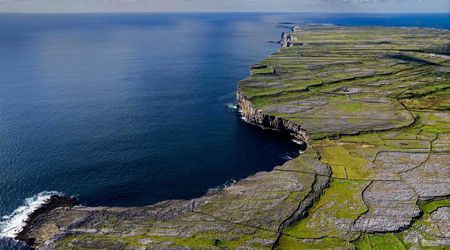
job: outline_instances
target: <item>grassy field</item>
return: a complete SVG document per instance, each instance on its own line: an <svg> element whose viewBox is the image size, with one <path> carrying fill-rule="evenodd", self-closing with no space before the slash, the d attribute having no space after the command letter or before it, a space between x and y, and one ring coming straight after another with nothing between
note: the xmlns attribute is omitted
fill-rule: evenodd
<svg viewBox="0 0 450 250"><path fill-rule="evenodd" d="M231 186L192 200L168 201L141 208L86 208L56 209L38 221L29 234L30 238L36 239L36 245L60 249L449 249L450 245L450 92L450 32L432 29L317 26L304 26L291 34L296 38L294 46L281 49L251 68L251 75L238 84L238 102L248 122L280 129L295 134L300 132L307 141L308 149L299 156L268 172L261 172L242 180Z"/></svg>

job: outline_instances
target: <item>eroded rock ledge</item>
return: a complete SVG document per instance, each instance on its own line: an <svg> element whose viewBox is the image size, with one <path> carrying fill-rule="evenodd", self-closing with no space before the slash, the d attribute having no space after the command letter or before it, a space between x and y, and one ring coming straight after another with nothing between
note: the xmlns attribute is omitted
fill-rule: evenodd
<svg viewBox="0 0 450 250"><path fill-rule="evenodd" d="M251 124L259 126L265 129L273 129L290 135L294 138L299 140L307 144L308 137L306 131L299 125L291 121L275 116L268 115L260 110L254 108L251 103L248 99L243 92L238 89L236 93L236 98L238 107L241 114L244 120L245 121Z"/></svg>
<svg viewBox="0 0 450 250"><path fill-rule="evenodd" d="M426 247L449 248L450 202L450 84L449 31L427 29L317 26L297 27L289 36L291 46L282 48L252 69L252 75L239 83L237 98L242 113L247 122L289 133L301 140L308 141L308 149L298 157L268 172L260 172L218 192L209 193L199 199L166 201L151 206L136 208L92 208L76 206L69 208L57 208L40 215L26 233L27 237L35 239L35 246L44 249L253 249L367 249L376 248L417 249Z"/></svg>

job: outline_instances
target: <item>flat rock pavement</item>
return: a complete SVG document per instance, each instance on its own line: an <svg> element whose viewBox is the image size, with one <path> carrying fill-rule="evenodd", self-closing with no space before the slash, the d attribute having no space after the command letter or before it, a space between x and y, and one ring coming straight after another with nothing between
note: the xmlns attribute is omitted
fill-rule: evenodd
<svg viewBox="0 0 450 250"><path fill-rule="evenodd" d="M238 101L248 122L297 134L308 142L308 148L304 153L269 172L260 172L222 190L211 192L197 199L165 201L151 206L136 208L92 208L86 207L58 208L41 215L26 234L35 241L35 246L45 249L250 249L352 249L357 247L363 249L419 249L424 247L449 248L450 188L450 53L448 44L450 32L432 29L322 26L302 26L290 34L289 47L284 47L259 63L250 76L239 83Z"/></svg>

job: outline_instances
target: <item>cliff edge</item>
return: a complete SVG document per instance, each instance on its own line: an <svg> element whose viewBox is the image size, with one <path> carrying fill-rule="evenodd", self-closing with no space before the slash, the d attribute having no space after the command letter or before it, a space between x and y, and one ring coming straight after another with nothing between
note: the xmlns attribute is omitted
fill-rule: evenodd
<svg viewBox="0 0 450 250"><path fill-rule="evenodd" d="M296 27L289 35L289 45L270 56L251 69L251 76L238 83L237 100L242 115L247 122L266 128L277 129L307 143L308 147L301 155L268 172L260 172L220 191L208 193L198 199L165 201L151 206L135 208L92 208L79 206L54 208L36 216L20 236L40 249L298 249L367 249L389 247L393 249L444 248L450 246L450 66L449 31L431 29L318 26Z"/></svg>

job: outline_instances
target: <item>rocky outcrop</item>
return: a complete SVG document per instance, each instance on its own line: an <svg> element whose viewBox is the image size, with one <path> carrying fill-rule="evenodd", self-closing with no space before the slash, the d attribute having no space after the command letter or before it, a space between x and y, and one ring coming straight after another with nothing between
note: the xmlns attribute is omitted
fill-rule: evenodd
<svg viewBox="0 0 450 250"><path fill-rule="evenodd" d="M353 230L370 233L379 232L392 232L401 230L410 226L412 219L421 216L421 210L416 206L416 200L417 198L414 190L401 182L393 181L374 181L363 194L363 198L368 207L368 211L356 220L353 227Z"/></svg>
<svg viewBox="0 0 450 250"><path fill-rule="evenodd" d="M273 116L266 114L262 111L254 108L243 92L239 90L237 90L236 96L238 108L244 120L249 123L255 125L268 129L274 129L284 133L288 134L301 141L307 143L308 137L306 131L299 125L293 122L279 117Z"/></svg>
<svg viewBox="0 0 450 250"><path fill-rule="evenodd" d="M289 33L284 32L281 34L281 38L280 43L282 47L289 47L294 46L294 41L298 40Z"/></svg>
<svg viewBox="0 0 450 250"><path fill-rule="evenodd" d="M41 237L41 232L36 233L35 228L46 227L49 220L58 220L60 217L49 217L52 211L56 209L63 210L67 210L78 204L77 200L72 197L66 197L58 195L52 195L47 202L35 210L34 212L30 214L27 220L25 225L15 238L18 240L25 241L28 246L34 246L36 242L36 239Z"/></svg>

